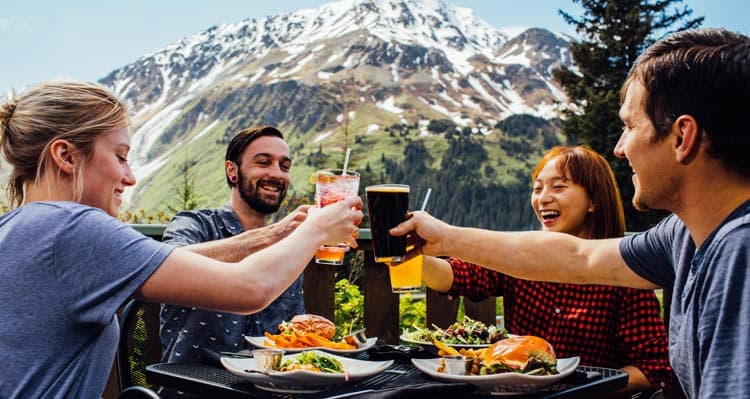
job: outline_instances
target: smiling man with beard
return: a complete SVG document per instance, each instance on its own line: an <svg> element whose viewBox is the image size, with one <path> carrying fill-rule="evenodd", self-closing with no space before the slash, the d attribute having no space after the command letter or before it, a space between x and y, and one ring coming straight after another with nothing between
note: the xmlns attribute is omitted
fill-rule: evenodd
<svg viewBox="0 0 750 399"><path fill-rule="evenodd" d="M290 181L289 171L292 163L288 146L279 130L268 125L243 129L230 141L225 158L225 170L227 182L231 190L229 203L219 209L203 209L179 212L169 223L164 234L164 242L171 243L219 260L233 261L273 244L291 233L306 217L309 206L303 205L277 223L267 226L267 218L278 210L286 194ZM160 316L161 324L162 360L166 362L188 362L201 360L203 348L216 352L241 350L247 346L244 336L261 336L265 330L274 332L280 323L304 312L301 275L285 292L263 311L247 316L172 305L162 305Z"/></svg>

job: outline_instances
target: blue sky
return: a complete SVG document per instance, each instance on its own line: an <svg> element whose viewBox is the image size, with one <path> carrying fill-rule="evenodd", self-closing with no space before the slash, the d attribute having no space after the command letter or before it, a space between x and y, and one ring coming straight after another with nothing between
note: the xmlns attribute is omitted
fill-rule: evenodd
<svg viewBox="0 0 750 399"><path fill-rule="evenodd" d="M115 69L134 61L140 56L159 49L188 35L202 31L213 25L279 14L303 8L314 8L329 1L321 0L128 0L123 1L91 0L0 0L0 98L11 89L19 90L42 81L62 77L96 81ZM572 33L571 28L563 22L557 11L561 9L576 15L580 9L572 0L443 0L450 4L472 8L476 14L495 27L530 26L543 27L557 32ZM694 16L706 16L703 27L723 27L750 35L750 2L746 0L687 0L683 2L694 10Z"/></svg>

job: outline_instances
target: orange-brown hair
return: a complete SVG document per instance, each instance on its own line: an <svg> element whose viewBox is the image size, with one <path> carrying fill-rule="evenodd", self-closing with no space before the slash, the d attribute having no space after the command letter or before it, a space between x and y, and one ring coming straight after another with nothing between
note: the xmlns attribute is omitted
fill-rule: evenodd
<svg viewBox="0 0 750 399"><path fill-rule="evenodd" d="M536 166L532 175L532 182L534 182L545 165L552 160L556 160L558 171L573 182L583 187L594 205L594 212L587 214L585 224L586 238L599 239L617 237L623 237L625 229L624 209L614 174L606 159L597 152L586 146L557 146L548 151Z"/></svg>

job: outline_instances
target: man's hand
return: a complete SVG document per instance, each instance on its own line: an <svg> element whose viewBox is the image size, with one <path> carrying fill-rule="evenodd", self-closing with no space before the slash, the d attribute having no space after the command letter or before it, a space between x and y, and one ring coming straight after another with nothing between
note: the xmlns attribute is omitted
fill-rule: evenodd
<svg viewBox="0 0 750 399"><path fill-rule="evenodd" d="M412 239L415 247L410 253L410 257L414 257L418 252L425 255L438 256L448 255L444 243L452 226L441 221L435 218L423 211L417 211L410 214L408 220L402 223L390 230L390 234L397 236L402 236L411 233L417 235Z"/></svg>
<svg viewBox="0 0 750 399"><path fill-rule="evenodd" d="M276 241L283 239L298 227L307 217L311 205L301 205L294 210L294 211L290 213L281 220L268 226L269 236Z"/></svg>

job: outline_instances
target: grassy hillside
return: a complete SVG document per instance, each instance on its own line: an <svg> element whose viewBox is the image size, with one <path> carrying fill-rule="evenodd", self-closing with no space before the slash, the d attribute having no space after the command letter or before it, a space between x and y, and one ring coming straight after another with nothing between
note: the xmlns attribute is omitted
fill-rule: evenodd
<svg viewBox="0 0 750 399"><path fill-rule="evenodd" d="M401 124L393 114L374 107L358 109L347 130L342 125L324 132L311 131L300 132L283 124L279 126L289 143L294 161L290 196L311 199L313 188L308 178L315 169L327 167L342 167L346 145L352 149L350 167L361 172L361 195L366 185L380 183L403 183L412 186L411 208L417 209L427 188L432 188L433 192L428 210L435 215L451 223L501 229L528 229L537 226L528 201L530 189L529 177L533 167L545 151L562 140L557 122L524 115L510 117L481 134L477 129L457 127L450 122L433 119L430 124ZM198 205L202 207L216 207L227 201L229 192L224 179L223 162L229 123L216 127L199 138L178 146L168 162L143 186L131 209L144 209L147 213L166 212L180 204L179 191L184 184L181 176L186 166L193 183Z"/></svg>

